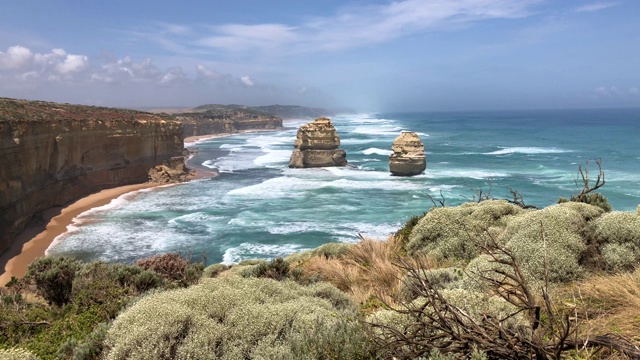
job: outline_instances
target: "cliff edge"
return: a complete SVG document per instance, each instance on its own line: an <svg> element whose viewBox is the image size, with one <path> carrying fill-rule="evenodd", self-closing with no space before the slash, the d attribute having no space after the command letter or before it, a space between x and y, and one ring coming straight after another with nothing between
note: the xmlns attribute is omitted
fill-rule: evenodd
<svg viewBox="0 0 640 360"><path fill-rule="evenodd" d="M12 240L35 214L50 207L62 206L75 199L106 188L148 181L148 169L182 155L183 146L182 127L180 122L143 112L118 109L0 98L0 254L10 246Z"/></svg>

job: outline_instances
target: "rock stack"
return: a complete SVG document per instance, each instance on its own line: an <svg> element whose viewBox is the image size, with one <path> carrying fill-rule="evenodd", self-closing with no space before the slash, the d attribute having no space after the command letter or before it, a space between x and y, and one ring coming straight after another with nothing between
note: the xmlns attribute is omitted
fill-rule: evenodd
<svg viewBox="0 0 640 360"><path fill-rule="evenodd" d="M340 140L335 128L329 118L322 117L300 127L294 144L295 149L291 155L289 167L294 168L327 167L343 166L347 165L346 154L344 150L338 149L340 144Z"/></svg>
<svg viewBox="0 0 640 360"><path fill-rule="evenodd" d="M412 176L420 174L426 169L426 157L423 144L418 136L415 132L402 131L400 135L395 139L392 148L393 153L389 156L389 167L392 175L399 176Z"/></svg>

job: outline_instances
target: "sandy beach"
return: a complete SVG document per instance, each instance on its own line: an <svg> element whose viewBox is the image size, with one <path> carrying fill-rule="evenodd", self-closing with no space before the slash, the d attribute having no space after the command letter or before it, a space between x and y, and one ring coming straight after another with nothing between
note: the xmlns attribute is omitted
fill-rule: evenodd
<svg viewBox="0 0 640 360"><path fill-rule="evenodd" d="M72 224L74 218L84 212L96 207L103 206L122 195L131 192L163 185L155 183L142 183L103 190L80 199L64 207L59 207L48 209L42 212L42 220L27 226L15 239L11 248L4 252L0 257L0 287L4 286L13 276L20 278L25 275L29 265L37 258L45 256L45 252L56 237L67 231L67 226ZM195 136L185 138L185 144L193 143L201 140L234 135L239 133L226 133L222 134ZM191 180L215 177L218 173L197 169ZM242 132L274 131L274 129L266 129L264 130L247 130Z"/></svg>
<svg viewBox="0 0 640 360"><path fill-rule="evenodd" d="M104 205L124 194L143 189L154 187L160 185L153 183L145 183L118 187L104 190L87 196L63 208L53 208L44 211L42 215L45 225L37 225L29 227L17 236L12 247L0 257L0 268L4 269L0 277L0 286L4 286L13 276L20 278L24 276L30 263L37 258L45 255L45 251L57 236L67 231L67 226L71 224L73 219L82 213L93 208Z"/></svg>

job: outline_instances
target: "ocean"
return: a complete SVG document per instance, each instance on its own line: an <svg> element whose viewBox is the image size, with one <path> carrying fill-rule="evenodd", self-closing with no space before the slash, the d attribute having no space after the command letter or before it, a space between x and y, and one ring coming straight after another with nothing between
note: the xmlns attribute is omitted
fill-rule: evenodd
<svg viewBox="0 0 640 360"><path fill-rule="evenodd" d="M217 177L127 194L102 207L78 215L68 232L56 238L47 251L48 255L70 255L82 259L128 262L162 253L177 251L186 255L205 256L208 264L223 262L229 264L252 258L268 259L314 248L328 242L356 242L359 235L384 240L412 216L428 211L433 205L428 196L444 200L448 207L475 200L480 192L496 198L510 198L510 188L522 194L526 204L542 207L556 203L560 196L568 197L580 191L575 182L578 168L590 159L601 158L607 184L599 190L607 197L615 210L634 211L640 202L640 109L570 110L428 113L400 113L341 115L333 118L350 166L342 168L288 169L288 162L297 128L309 120L289 121L285 130L247 133L190 143L188 147L198 152L189 162L189 166L221 173ZM388 158L393 141L402 130L416 131L425 145L428 166L424 174L409 178L391 176L388 170ZM597 166L592 160L589 167L593 178L597 173Z"/></svg>

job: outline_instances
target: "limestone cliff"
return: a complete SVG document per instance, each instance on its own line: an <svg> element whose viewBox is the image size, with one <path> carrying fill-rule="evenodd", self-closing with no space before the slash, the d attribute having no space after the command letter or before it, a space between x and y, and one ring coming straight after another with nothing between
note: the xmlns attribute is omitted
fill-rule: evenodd
<svg viewBox="0 0 640 360"><path fill-rule="evenodd" d="M423 144L418 136L415 132L403 131L394 141L392 148L393 153L389 156L389 167L392 175L401 176L412 176L420 174L426 169L426 157Z"/></svg>
<svg viewBox="0 0 640 360"><path fill-rule="evenodd" d="M324 167L335 166L345 166L347 163L345 151L338 148L340 144L340 140L335 128L329 118L318 118L312 122L301 126L298 131L294 145L295 149L291 155L289 167L294 168Z"/></svg>
<svg viewBox="0 0 640 360"><path fill-rule="evenodd" d="M36 213L51 207L64 205L75 199L105 188L147 181L149 169L181 154L183 147L182 127L179 122L167 120L156 115L135 111L0 98L0 253L9 247L12 239Z"/></svg>
<svg viewBox="0 0 640 360"><path fill-rule="evenodd" d="M234 133L245 130L275 129L282 128L282 119L278 116L247 110L230 109L221 105L219 108L212 108L202 112L183 113L173 115L173 118L183 124L184 137L225 133Z"/></svg>

